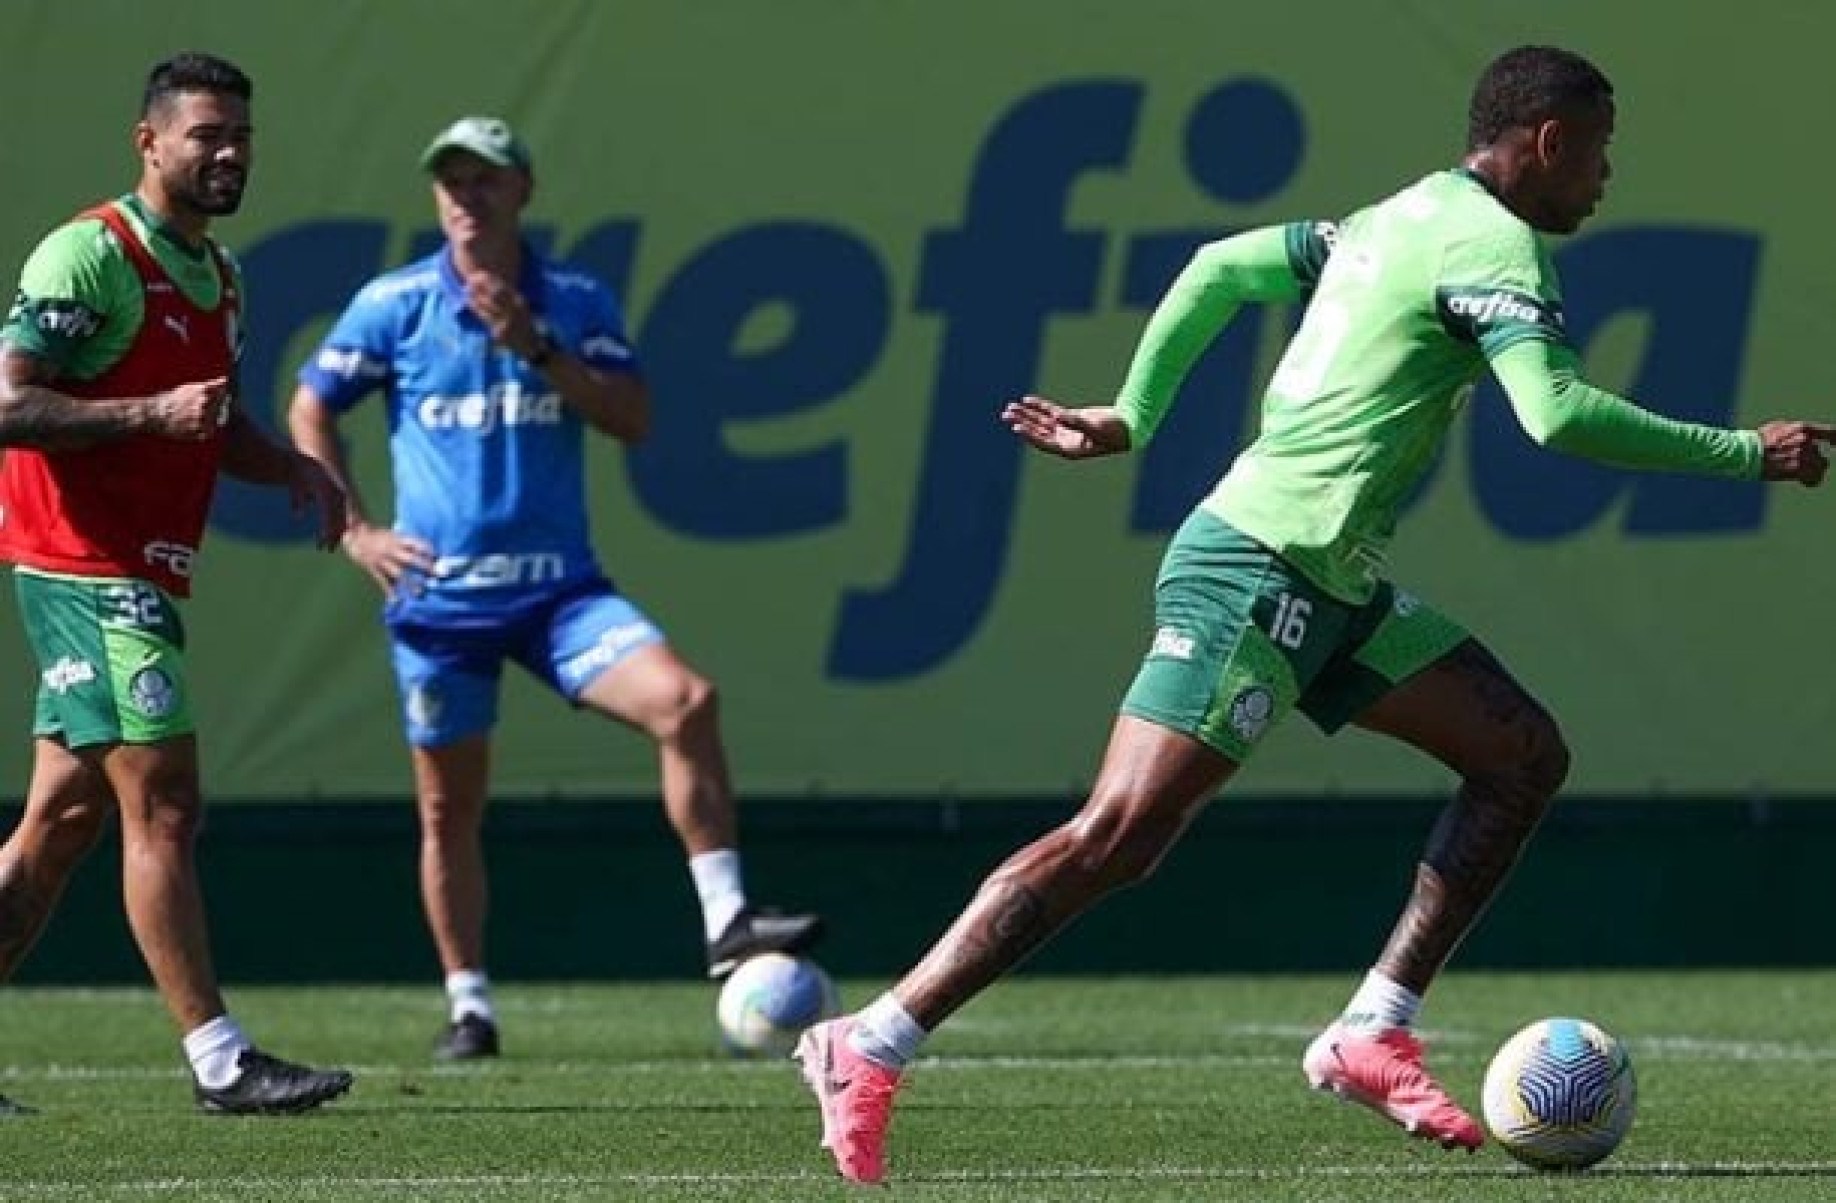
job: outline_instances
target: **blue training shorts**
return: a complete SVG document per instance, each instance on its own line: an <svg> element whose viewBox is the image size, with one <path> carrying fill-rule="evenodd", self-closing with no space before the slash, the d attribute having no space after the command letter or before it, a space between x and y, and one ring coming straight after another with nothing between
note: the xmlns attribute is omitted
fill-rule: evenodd
<svg viewBox="0 0 1836 1203"><path fill-rule="evenodd" d="M410 744L426 747L451 743L495 726L502 663L509 658L572 703L595 678L639 649L664 641L663 633L644 613L602 580L578 590L563 593L533 609L522 610L500 622L442 626L404 622L390 624L391 654L402 702L405 731Z"/></svg>

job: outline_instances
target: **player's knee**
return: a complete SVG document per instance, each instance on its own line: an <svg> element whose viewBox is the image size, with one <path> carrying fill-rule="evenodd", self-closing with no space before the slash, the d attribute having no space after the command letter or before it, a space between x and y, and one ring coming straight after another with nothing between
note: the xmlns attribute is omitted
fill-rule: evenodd
<svg viewBox="0 0 1836 1203"><path fill-rule="evenodd" d="M1519 813L1526 826L1536 823L1567 779L1572 754L1558 725L1548 713L1539 707L1527 711L1512 724L1508 737L1491 761L1472 777L1483 787L1482 795Z"/></svg>
<svg viewBox="0 0 1836 1203"><path fill-rule="evenodd" d="M12 839L8 841L8 852L35 878L51 877L61 881L99 842L112 812L109 799L70 798L58 799L48 805L30 807Z"/></svg>
<svg viewBox="0 0 1836 1203"><path fill-rule="evenodd" d="M696 673L684 672L673 683L668 701L650 727L651 733L657 740L669 742L681 740L686 736L704 733L714 727L718 719L719 701L718 690L712 682Z"/></svg>
<svg viewBox="0 0 1836 1203"><path fill-rule="evenodd" d="M87 798L62 805L50 816L45 826L43 847L46 859L60 872L66 872L84 858L98 843L105 829L111 812L107 800Z"/></svg>
<svg viewBox="0 0 1836 1203"><path fill-rule="evenodd" d="M483 807L481 790L476 801L460 791L437 789L423 789L417 795L417 804L423 836L437 844L451 840L475 838L481 824Z"/></svg>
<svg viewBox="0 0 1836 1203"><path fill-rule="evenodd" d="M1566 781L1571 766L1571 752L1563 734L1551 715L1539 708L1528 722L1528 729L1524 736L1524 751L1519 772L1526 792L1546 802L1556 794Z"/></svg>
<svg viewBox="0 0 1836 1203"><path fill-rule="evenodd" d="M1118 889L1138 884L1151 877L1178 834L1181 824L1164 821L1152 807L1122 806L1091 806L1065 827L1066 853L1079 872L1105 889Z"/></svg>
<svg viewBox="0 0 1836 1203"><path fill-rule="evenodd" d="M175 785L170 789L152 788L124 814L123 837L126 841L187 848L195 843L203 828L203 808L195 786Z"/></svg>

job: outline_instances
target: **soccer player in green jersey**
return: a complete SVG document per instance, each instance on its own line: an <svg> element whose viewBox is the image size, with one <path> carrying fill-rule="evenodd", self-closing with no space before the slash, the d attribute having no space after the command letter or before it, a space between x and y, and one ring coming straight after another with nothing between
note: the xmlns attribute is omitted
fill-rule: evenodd
<svg viewBox="0 0 1836 1203"><path fill-rule="evenodd" d="M1586 383L1563 326L1561 294L1542 235L1574 232L1603 196L1615 113L1611 83L1581 56L1548 47L1519 47L1489 64L1474 89L1465 159L1343 219L1253 230L1200 248L1151 317L1114 405L1072 408L1032 396L1006 406L1003 421L1031 447L1072 460L1138 449L1152 434L1192 363L1244 303L1309 301L1305 316L1266 389L1260 433L1173 537L1156 582L1154 639L1123 702L1089 800L1072 819L1016 853L990 875L962 915L914 969L861 1012L812 1028L797 1053L822 1109L823 1141L848 1179L882 1180L885 1134L901 1073L926 1035L1103 894L1147 877L1201 806L1235 773L1267 731L1297 707L1328 732L1350 723L1412 744L1456 771L1462 785L1428 838L1403 915L1351 1003L1302 1058L1307 1079L1446 1147L1478 1148L1482 1129L1429 1075L1411 1023L1433 978L1498 889L1567 773L1569 752L1553 719L1462 627L1386 581L1382 568L1399 506L1423 474L1475 382L1489 367L1529 435L1550 448L1617 466L1818 485L1836 427L1787 420L1740 432L1672 421Z"/></svg>
<svg viewBox="0 0 1836 1203"><path fill-rule="evenodd" d="M237 211L252 163L251 83L237 67L213 56L187 52L156 65L149 75L134 136L142 171L134 192L84 212L50 233L28 259L0 341L0 559L13 564L20 611L39 671L32 773L23 816L0 851L0 980L10 975L42 928L69 875L115 814L121 830L124 902L132 933L181 1036L199 1106L218 1113L305 1111L347 1091L348 1071L312 1069L270 1056L253 1045L227 1010L213 968L193 849L203 806L177 599L187 596L218 474L288 489L297 507L318 510L321 546L335 547L342 531L346 498L317 462L274 441L236 405L235 375L242 343L241 272L208 232L212 218Z"/></svg>

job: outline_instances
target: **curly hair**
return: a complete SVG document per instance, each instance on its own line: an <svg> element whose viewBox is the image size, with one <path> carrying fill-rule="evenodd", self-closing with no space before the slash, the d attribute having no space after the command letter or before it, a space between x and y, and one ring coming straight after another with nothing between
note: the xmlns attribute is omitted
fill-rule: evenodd
<svg viewBox="0 0 1836 1203"><path fill-rule="evenodd" d="M1476 150L1492 144L1508 130L1532 126L1558 114L1611 101L1613 85L1597 67L1578 54L1551 46L1523 46L1505 52L1489 64L1475 86L1470 103L1467 150Z"/></svg>

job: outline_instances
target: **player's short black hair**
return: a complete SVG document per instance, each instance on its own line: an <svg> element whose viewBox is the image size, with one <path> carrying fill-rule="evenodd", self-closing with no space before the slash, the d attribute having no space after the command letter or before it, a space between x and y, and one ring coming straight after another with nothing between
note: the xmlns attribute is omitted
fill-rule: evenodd
<svg viewBox="0 0 1836 1203"><path fill-rule="evenodd" d="M154 65L147 76L140 116L145 117L180 94L188 92L202 92L233 95L247 101L252 100L253 85L248 76L233 64L222 58L204 52L189 51L176 54Z"/></svg>
<svg viewBox="0 0 1836 1203"><path fill-rule="evenodd" d="M1597 67L1580 55L1555 47L1530 45L1509 50L1491 62L1477 81L1470 103L1467 150L1475 150L1490 145L1509 129L1531 126L1563 112L1612 100L1613 85Z"/></svg>

